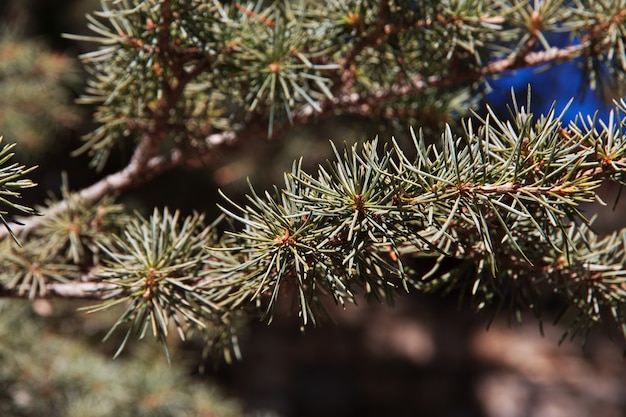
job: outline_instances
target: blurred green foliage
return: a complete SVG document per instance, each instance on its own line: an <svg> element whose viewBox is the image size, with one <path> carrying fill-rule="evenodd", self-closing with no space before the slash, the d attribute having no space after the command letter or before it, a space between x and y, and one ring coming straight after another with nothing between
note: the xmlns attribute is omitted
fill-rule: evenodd
<svg viewBox="0 0 626 417"><path fill-rule="evenodd" d="M76 328L82 324L54 312L55 307L40 301L35 303L35 308L49 317L37 316L29 302L18 300L2 300L0 304L0 409L0 415L7 417L26 417L37 416L58 417L140 417L205 417L212 416L235 417L244 415L242 409L234 402L226 398L212 385L192 380L184 366L167 364L160 351L147 345L131 354L113 361L107 356L96 351L93 346L63 333L60 329Z"/></svg>
<svg viewBox="0 0 626 417"><path fill-rule="evenodd" d="M55 134L61 129L74 126L80 121L80 110L73 103L72 93L69 87L78 83L79 79L76 67L73 61L65 55L52 51L41 40L20 38L18 30L0 27L0 131L8 140L19 143L20 159L37 159L45 152L64 147L56 141L63 139Z"/></svg>

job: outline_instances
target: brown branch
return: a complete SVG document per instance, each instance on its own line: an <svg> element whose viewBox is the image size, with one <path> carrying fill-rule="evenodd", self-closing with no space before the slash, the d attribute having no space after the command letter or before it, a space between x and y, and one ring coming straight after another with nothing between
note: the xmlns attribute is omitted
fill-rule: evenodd
<svg viewBox="0 0 626 417"><path fill-rule="evenodd" d="M45 289L46 298L56 297L70 299L79 299L100 300L107 295L119 288L111 284L102 282L77 282L59 283L50 283L46 284ZM19 293L20 289L16 288L12 289L0 286L0 297L4 297L25 298Z"/></svg>
<svg viewBox="0 0 626 417"><path fill-rule="evenodd" d="M94 202L102 198L107 195L118 193L132 187L136 187L153 179L160 174L181 165L185 161L179 151L173 151L170 155L166 156L161 155L153 157L144 163L140 158L132 158L131 162L122 170L112 174L85 188L78 192L79 197L89 202ZM41 217L32 216L25 219L20 219L23 225L12 225L13 232L24 234L29 232L39 224ZM55 215L64 211L68 208L68 202L63 200L45 209L42 214L49 216ZM141 150L143 145L150 146L149 140L140 144L135 152L136 156ZM6 236L8 232L4 230L0 230L0 238Z"/></svg>
<svg viewBox="0 0 626 417"><path fill-rule="evenodd" d="M518 194L522 193L529 194L549 194L566 195L578 193L582 190L580 188L567 183L563 184L557 184L549 186L533 186L523 185L519 183L506 183L502 184L490 184L470 186L466 190L471 193L492 194Z"/></svg>
<svg viewBox="0 0 626 417"><path fill-rule="evenodd" d="M130 163L122 170L112 174L81 190L77 193L79 197L89 202L95 202L108 195L115 194L131 188L139 186L152 180L161 174L181 166L196 167L206 165L207 161L214 153L214 149L236 143L241 140L235 132L221 132L223 133L209 135L205 140L207 147L203 152L197 152L192 155L185 154L178 149L174 149L167 155L154 156L144 163L139 157L139 153L142 152L142 146L152 146L149 140L144 141L138 146ZM33 216L20 219L23 225L12 225L12 229L17 233L26 234L39 224L41 217ZM65 211L68 207L68 202L64 200L42 211L44 215L52 216ZM4 228L0 230L0 238L7 237L8 233Z"/></svg>
<svg viewBox="0 0 626 417"><path fill-rule="evenodd" d="M344 94L320 103L321 112L316 112L312 105L307 105L293 115L294 125L304 125L319 119L337 114L372 115L379 108L389 101L432 88L436 88L457 85L517 69L538 66L554 62L561 62L573 59L583 54L583 47L579 45L562 48L553 48L543 51L531 52L521 57L517 56L499 59L488 64L479 72L471 72L461 75L456 74L450 77L444 77L437 75L426 77L419 75L414 77L411 83L397 83L387 89L372 91L361 93Z"/></svg>
<svg viewBox="0 0 626 417"><path fill-rule="evenodd" d="M583 55L584 49L584 45L571 45L571 46L560 48L553 47L547 50L541 51L531 52L527 54L521 59L517 56L498 60L489 64L479 73L484 76L490 76L517 69L537 66L555 62L561 62L568 61Z"/></svg>
<svg viewBox="0 0 626 417"><path fill-rule="evenodd" d="M505 58L490 63L479 73L473 73L463 76L450 77L432 76L425 78L416 75L411 84L396 84L387 89L361 93L344 94L320 103L321 112L316 112L312 105L307 105L293 114L293 125L304 125L337 114L370 115L387 102L415 92L433 88L454 85L477 79L483 76L489 76L524 67L536 66L556 61L565 61L580 56L584 46L576 45L563 48L552 48L548 50L528 53L521 60L519 57ZM114 194L141 185L170 170L183 165L194 167L202 165L218 147L234 145L259 136L264 130L255 125L248 125L243 129L235 132L231 131L212 134L206 138L206 150L197 152L194 156L184 154L179 150L174 150L168 155L156 155L146 159L146 154L154 154L155 145L161 140L148 135L144 137L135 151L129 165L122 170L106 177L78 193L81 198L94 202L109 194ZM24 226L12 226L15 232L27 233L39 224L39 218L31 217L23 220ZM44 215L54 215L67 209L67 203L62 201L44 211ZM0 229L0 239L8 234L4 229ZM157 136L165 135L164 131L154 131ZM179 83L180 90L176 94L182 94L183 83ZM168 126L159 126L164 130Z"/></svg>

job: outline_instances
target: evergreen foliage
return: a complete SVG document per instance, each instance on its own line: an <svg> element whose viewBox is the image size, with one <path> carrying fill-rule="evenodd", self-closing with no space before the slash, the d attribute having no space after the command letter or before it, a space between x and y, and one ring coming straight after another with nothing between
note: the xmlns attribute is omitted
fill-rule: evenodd
<svg viewBox="0 0 626 417"><path fill-rule="evenodd" d="M157 351L145 348L116 362L108 360L76 340L65 335L59 335L51 324L52 320L36 316L29 307L14 300L3 300L0 304L0 337L4 341L0 346L0 358L3 364L0 374L0 414L13 417L44 415L52 417L147 416L243 416L242 410L215 390L186 376L183 369L171 367ZM32 343L38 339L42 343Z"/></svg>
<svg viewBox="0 0 626 417"><path fill-rule="evenodd" d="M28 168L17 163L8 163L14 155L11 151L15 144L9 145L4 145L0 152L0 203L2 203L2 209L0 209L0 220L15 241L16 239L8 223L16 221L13 216L17 214L28 214L35 215L39 213L36 210L30 207L18 203L15 201L21 198L21 190L37 186L29 179L23 177L34 169L34 167Z"/></svg>
<svg viewBox="0 0 626 417"><path fill-rule="evenodd" d="M102 0L102 10L87 17L93 36L65 35L71 39L96 43L96 49L81 56L89 74L87 90L79 102L96 106L94 120L99 126L86 136L79 153L89 153L94 168L103 169L112 150L130 143L135 149L127 167L78 192L63 191L61 200L41 209L44 217L25 220L22 249L5 241L0 280L5 295L96 299L92 312L123 304L123 312L111 329L125 332L120 349L135 335L151 333L165 344L173 327L182 338L198 333L229 357L238 356L237 331L247 320L261 317L271 322L279 298L290 297L303 326L318 323L325 315L325 302L352 303L361 297L389 302L400 292L458 292L478 311L488 308L507 309L513 316L528 308L541 320L544 296L555 294L565 302L564 317L573 336L600 322L618 326L626 335L626 274L624 270L626 231L599 237L579 206L599 199L596 191L602 183L624 184L626 167L626 101L618 102L608 121L582 116L568 125L554 109L544 115L532 114L530 96L523 105L513 100L508 118L489 109L484 116L472 113L472 106L493 79L516 69L574 61L583 67L587 83L597 88L623 81L626 64L624 41L625 1L411 1L393 0L234 2L187 0ZM397 130L396 139L380 137L357 146L332 145L335 157L315 173L305 172L300 159L286 175L284 187L261 193L251 186L246 203L223 197L223 216L209 225L199 213L183 219L178 212L155 209L151 216L128 214L111 197L177 167L199 167L212 162L221 151L259 138L281 138L290 126L303 126L340 114L362 115ZM13 179L29 172L20 166L0 186L8 196L32 184ZM552 46L549 34L570 32L570 45ZM35 211L3 200L26 214Z"/></svg>

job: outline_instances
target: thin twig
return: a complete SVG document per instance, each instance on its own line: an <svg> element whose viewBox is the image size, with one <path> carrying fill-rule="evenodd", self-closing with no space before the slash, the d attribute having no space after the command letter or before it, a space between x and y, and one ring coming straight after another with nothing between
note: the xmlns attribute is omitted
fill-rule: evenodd
<svg viewBox="0 0 626 417"><path fill-rule="evenodd" d="M111 284L103 282L77 282L59 283L50 283L46 284L45 289L46 298L56 297L68 299L82 299L101 300L105 295L118 288ZM18 289L10 289L0 286L0 297L8 297L25 298L19 294Z"/></svg>

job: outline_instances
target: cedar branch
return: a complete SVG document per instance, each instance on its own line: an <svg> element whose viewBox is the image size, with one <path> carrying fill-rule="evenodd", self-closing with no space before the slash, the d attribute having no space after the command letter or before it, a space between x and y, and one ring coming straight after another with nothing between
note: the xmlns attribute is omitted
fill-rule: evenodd
<svg viewBox="0 0 626 417"><path fill-rule="evenodd" d="M357 115L369 115L386 102L426 89L453 85L521 68L530 67L571 60L581 55L584 50L580 44L563 48L553 48L543 51L531 52L522 57L504 58L490 63L479 73L472 73L462 76L447 77L435 76L425 77L417 76L409 84L403 83L395 84L391 88L363 93L343 94L319 103L322 112L316 112L313 106L307 105L293 115L293 125L304 125L339 113ZM96 201L106 195L114 194L143 184L163 173L184 165L197 166L197 162L205 160L221 147L234 145L263 134L267 131L250 124L236 132L228 131L212 134L206 138L207 148L192 156L175 149L166 155L156 155L146 160L146 153L151 154L160 140L150 135L146 135L137 147L129 164L125 168L102 179L90 186L79 191L80 197L88 201ZM22 220L24 226L14 226L15 232L27 233L39 224L41 217L30 217ZM67 209L67 202L61 201L43 211L43 215L55 215ZM7 233L3 228L0 232L0 238L6 237ZM163 132L152 129L153 134L161 136Z"/></svg>

